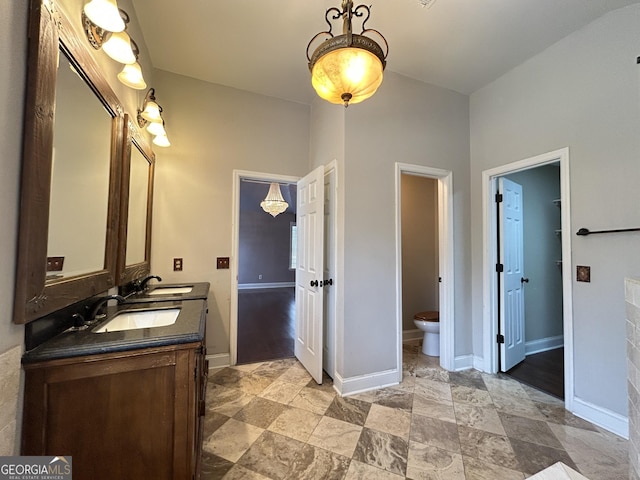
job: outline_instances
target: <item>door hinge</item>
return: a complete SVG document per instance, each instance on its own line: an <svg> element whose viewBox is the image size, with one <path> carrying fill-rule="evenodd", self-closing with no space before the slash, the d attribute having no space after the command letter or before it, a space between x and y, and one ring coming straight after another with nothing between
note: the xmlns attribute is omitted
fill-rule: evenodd
<svg viewBox="0 0 640 480"><path fill-rule="evenodd" d="M504 271L504 265L500 263L499 263L497 264L496 265L496 272L501 273Z"/></svg>
<svg viewBox="0 0 640 480"><path fill-rule="evenodd" d="M498 334L497 337L497 343L500 344L504 344L505 342L505 340L504 335Z"/></svg>
<svg viewBox="0 0 640 480"><path fill-rule="evenodd" d="M495 194L495 202L497 203L501 203L503 200L503 195L499 192Z"/></svg>

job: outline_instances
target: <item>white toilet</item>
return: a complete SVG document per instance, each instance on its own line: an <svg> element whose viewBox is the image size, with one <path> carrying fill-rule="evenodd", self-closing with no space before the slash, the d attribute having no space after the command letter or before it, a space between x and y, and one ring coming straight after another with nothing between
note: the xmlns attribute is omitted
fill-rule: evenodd
<svg viewBox="0 0 640 480"><path fill-rule="evenodd" d="M424 334L422 349L422 353L429 356L439 356L440 352L440 345L439 334L440 330L439 321L439 312L435 311L425 311L415 314L414 319L414 323Z"/></svg>

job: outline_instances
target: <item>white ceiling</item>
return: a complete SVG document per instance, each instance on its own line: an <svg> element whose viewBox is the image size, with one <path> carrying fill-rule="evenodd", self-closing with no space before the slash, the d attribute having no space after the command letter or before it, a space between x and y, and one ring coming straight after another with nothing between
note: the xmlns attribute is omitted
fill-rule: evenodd
<svg viewBox="0 0 640 480"><path fill-rule="evenodd" d="M132 0L154 67L210 82L309 104L315 94L311 87L306 55L307 44L316 33L327 29L324 16L327 7L339 7L342 0ZM470 94L551 45L609 11L640 2L640 0L437 0L428 8L422 7L420 0L369 0L371 15L366 27L378 30L386 37L389 47L387 70L466 94ZM362 28L359 20L354 20L353 33L360 33ZM334 34L341 34L341 25L334 25Z"/></svg>

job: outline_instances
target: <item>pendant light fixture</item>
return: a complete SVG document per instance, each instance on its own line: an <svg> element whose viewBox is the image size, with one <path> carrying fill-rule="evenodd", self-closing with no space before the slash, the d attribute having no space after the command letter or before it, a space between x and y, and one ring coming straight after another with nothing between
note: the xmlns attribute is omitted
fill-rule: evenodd
<svg viewBox="0 0 640 480"><path fill-rule="evenodd" d="M288 208L288 204L283 198L281 192L279 183L272 182L270 186L268 193L266 197L260 204L261 208L266 212L270 214L275 217L279 214L284 212Z"/></svg>
<svg viewBox="0 0 640 480"><path fill-rule="evenodd" d="M370 7L362 4L354 8L352 0L343 0L341 9L333 7L326 11L325 18L330 30L320 32L313 37L307 47L307 58L312 77L312 85L320 97L334 104L342 104L346 107L351 103L358 103L372 96L382 83L388 48L386 40L378 30L364 28L370 16ZM343 19L343 33L337 36L333 36L331 20ZM352 17L364 17L362 23L362 31L359 35L352 32ZM326 37L310 55L311 45L322 37ZM384 45L384 49L375 41L367 35L379 36Z"/></svg>

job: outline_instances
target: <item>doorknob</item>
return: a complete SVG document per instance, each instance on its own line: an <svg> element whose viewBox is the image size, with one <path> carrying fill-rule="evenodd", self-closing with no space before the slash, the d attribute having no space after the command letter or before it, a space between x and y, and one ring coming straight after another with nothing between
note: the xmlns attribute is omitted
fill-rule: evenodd
<svg viewBox="0 0 640 480"><path fill-rule="evenodd" d="M528 283L529 281L530 280L526 277L521 277L521 283Z"/></svg>
<svg viewBox="0 0 640 480"><path fill-rule="evenodd" d="M333 283L333 280L331 279L327 280L325 280L321 283L323 283L323 286L330 285L334 284Z"/></svg>
<svg viewBox="0 0 640 480"><path fill-rule="evenodd" d="M318 280L313 280L311 281L310 282L310 286L313 287L317 287L319 284Z"/></svg>

